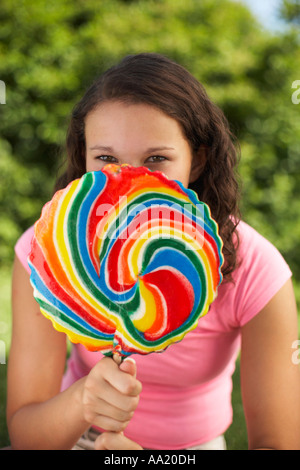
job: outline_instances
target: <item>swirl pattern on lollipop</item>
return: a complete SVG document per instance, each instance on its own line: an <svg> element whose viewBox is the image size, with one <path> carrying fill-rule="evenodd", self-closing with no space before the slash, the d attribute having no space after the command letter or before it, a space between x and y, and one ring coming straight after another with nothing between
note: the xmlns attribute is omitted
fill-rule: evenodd
<svg viewBox="0 0 300 470"><path fill-rule="evenodd" d="M180 182L168 180L161 172L152 172L144 167L136 168L125 165L106 165L102 171L86 173L83 177L72 182L64 189L58 191L44 207L40 219L36 222L31 252L28 259L31 270L31 283L34 289L34 295L43 314L50 319L57 330L66 333L72 342L84 344L88 350L99 351L108 356L117 351L124 357L133 353L145 354L162 351L172 343L181 340L187 332L195 328L200 317L206 314L217 293L217 289L222 279L221 268L223 262L222 245L216 222L211 218L209 208L198 200L196 193L183 187Z"/></svg>

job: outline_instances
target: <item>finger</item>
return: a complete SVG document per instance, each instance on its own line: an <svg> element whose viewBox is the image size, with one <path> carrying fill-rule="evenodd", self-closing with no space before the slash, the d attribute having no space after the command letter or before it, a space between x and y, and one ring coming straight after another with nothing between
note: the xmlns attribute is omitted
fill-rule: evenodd
<svg viewBox="0 0 300 470"><path fill-rule="evenodd" d="M94 400L92 397L91 399L99 411L100 412L106 404L112 407L127 413L133 412L136 408L138 404L139 400L139 393L130 393L126 394L122 393L117 389L113 387L108 383L106 383L101 390L94 390Z"/></svg>
<svg viewBox="0 0 300 470"><path fill-rule="evenodd" d="M132 418L138 403L138 399L135 399L135 401L129 401L126 403L121 403L122 408L113 404L112 405L107 401L99 400L97 404L98 415L106 416L118 421L123 422L128 421Z"/></svg>
<svg viewBox="0 0 300 470"><path fill-rule="evenodd" d="M110 432L104 432L96 439L95 444L95 450L143 450L143 448L138 444L125 437L122 433Z"/></svg>
<svg viewBox="0 0 300 470"><path fill-rule="evenodd" d="M100 388L104 388L103 382L109 385L117 390L121 393L125 395L132 396L137 396L141 391L141 383L133 376L129 373L124 373L112 358L102 358L99 362L92 370L88 377L88 385L94 389ZM134 373L135 367L132 363L129 366L125 364L125 370L128 370Z"/></svg>
<svg viewBox="0 0 300 470"><path fill-rule="evenodd" d="M122 423L125 423L125 427L132 417L139 402L139 395L132 397L123 395L115 389L107 384L103 387L100 395L98 390L86 390L83 397L84 413L84 417L87 422L107 430L114 430L118 431L125 428Z"/></svg>
<svg viewBox="0 0 300 470"><path fill-rule="evenodd" d="M139 401L139 397L124 397L116 403L118 405L112 404L112 406L109 402L99 398L92 406L86 409L86 419L94 425L106 430L113 431L120 431L125 429L132 418ZM111 400L111 393L107 400Z"/></svg>
<svg viewBox="0 0 300 470"><path fill-rule="evenodd" d="M105 367L106 367L105 379L111 386L115 388L121 393L128 396L135 396L139 395L142 389L141 383L135 378L136 372L136 367L135 363L132 359L128 360L125 360L119 367L112 358L110 359L112 364L110 368L106 363Z"/></svg>
<svg viewBox="0 0 300 470"><path fill-rule="evenodd" d="M136 377L136 371L137 373L136 367L136 363L134 359L130 357L128 357L120 364L119 368L120 370L129 374L134 377Z"/></svg>
<svg viewBox="0 0 300 470"><path fill-rule="evenodd" d="M106 431L115 433L122 432L125 430L128 425L130 421L131 420L125 421L119 421L112 418L108 416L100 415L96 416L92 423L92 425L100 428Z"/></svg>

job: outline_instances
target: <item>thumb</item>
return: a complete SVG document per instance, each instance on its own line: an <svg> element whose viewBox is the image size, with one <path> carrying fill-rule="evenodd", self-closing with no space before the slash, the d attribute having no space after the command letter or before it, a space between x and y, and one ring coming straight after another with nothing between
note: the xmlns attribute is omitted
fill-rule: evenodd
<svg viewBox="0 0 300 470"><path fill-rule="evenodd" d="M119 368L120 370L129 374L133 376L134 377L136 377L136 363L134 359L130 357L128 357L120 364Z"/></svg>

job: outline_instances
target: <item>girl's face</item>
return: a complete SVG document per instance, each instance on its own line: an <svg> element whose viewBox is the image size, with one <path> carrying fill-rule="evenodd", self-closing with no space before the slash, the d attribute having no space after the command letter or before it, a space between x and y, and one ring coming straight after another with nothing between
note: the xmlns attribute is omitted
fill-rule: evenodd
<svg viewBox="0 0 300 470"><path fill-rule="evenodd" d="M86 153L86 172L100 170L108 163L121 164L129 164L136 167L144 166L152 170L163 172L169 179L180 181L186 187L199 176L200 158L194 158L189 144L182 131L178 122L155 107L145 104L127 104L116 101L109 101L100 105L87 115L85 123Z"/></svg>

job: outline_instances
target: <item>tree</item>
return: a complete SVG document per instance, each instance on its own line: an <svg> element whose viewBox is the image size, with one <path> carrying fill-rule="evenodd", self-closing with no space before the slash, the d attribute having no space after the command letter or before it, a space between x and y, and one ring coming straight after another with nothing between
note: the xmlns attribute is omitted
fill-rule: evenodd
<svg viewBox="0 0 300 470"><path fill-rule="evenodd" d="M289 22L295 23L296 24L300 24L300 1L298 0L283 0L281 7L281 14L282 18Z"/></svg>
<svg viewBox="0 0 300 470"><path fill-rule="evenodd" d="M300 50L298 32L293 28L275 35L263 29L245 6L231 0L185 0L146 0L132 1L110 0L81 0L74 2L63 0L59 2L2 0L0 15L0 79L6 83L6 105L0 105L1 120L0 195L0 256L3 264L11 262L14 244L18 236L39 217L41 207L50 197L64 143L64 138L71 109L92 79L126 54L147 51L160 52L176 60L186 67L204 84L213 100L224 110L241 144L241 174L243 178L243 214L245 219L276 244L291 265L297 279L300 280L300 256L297 249L300 236L299 125L300 107L292 103L292 83L300 78L298 69ZM299 2L284 2L285 8L289 5Z"/></svg>

